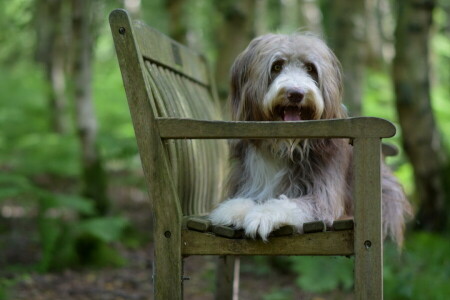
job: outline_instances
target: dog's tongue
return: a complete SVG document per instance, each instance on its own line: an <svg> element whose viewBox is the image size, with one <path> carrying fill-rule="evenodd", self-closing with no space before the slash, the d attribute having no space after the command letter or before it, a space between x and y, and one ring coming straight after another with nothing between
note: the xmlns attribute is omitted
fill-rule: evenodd
<svg viewBox="0 0 450 300"><path fill-rule="evenodd" d="M299 121L301 120L300 113L300 109L297 107L291 106L287 106L284 110L284 118L283 116L284 121Z"/></svg>

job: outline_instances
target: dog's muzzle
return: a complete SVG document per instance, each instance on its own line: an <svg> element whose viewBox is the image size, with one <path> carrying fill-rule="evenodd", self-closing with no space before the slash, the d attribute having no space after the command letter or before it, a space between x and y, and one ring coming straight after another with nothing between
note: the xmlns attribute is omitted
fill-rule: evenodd
<svg viewBox="0 0 450 300"><path fill-rule="evenodd" d="M306 95L306 91L298 88L292 89L292 88L285 91L284 96L284 101L279 105L275 108L275 112L278 118L284 121L295 121L308 120L313 119L314 114L314 110L308 106L306 106L304 102Z"/></svg>

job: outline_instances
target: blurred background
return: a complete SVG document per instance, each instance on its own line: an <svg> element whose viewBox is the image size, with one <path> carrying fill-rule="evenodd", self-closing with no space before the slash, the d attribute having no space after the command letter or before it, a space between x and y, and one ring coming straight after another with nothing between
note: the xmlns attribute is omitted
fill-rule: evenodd
<svg viewBox="0 0 450 300"><path fill-rule="evenodd" d="M151 214L130 117L108 22L108 13L115 8L126 8L135 17L197 50L206 54L214 71L221 99L225 103L228 90L228 74L231 63L253 37L269 32L311 31L324 38L342 62L345 79L345 103L351 114L381 117L396 123L399 134L388 141L400 148L400 155L387 161L395 171L415 208L416 216L409 224L405 245L400 254L392 243L386 242L384 282L386 299L447 299L450 294L450 221L450 0L149 0L0 0L0 299L149 299L151 292ZM241 299L352 299L352 258L266 257L242 258ZM185 273L192 279L185 282L186 299L213 299L215 268L213 257L196 257L186 259Z"/></svg>

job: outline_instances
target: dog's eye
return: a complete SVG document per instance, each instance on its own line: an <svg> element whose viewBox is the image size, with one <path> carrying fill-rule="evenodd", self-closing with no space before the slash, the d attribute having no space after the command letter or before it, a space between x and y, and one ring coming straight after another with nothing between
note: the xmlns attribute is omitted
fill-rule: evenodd
<svg viewBox="0 0 450 300"><path fill-rule="evenodd" d="M310 63L306 63L305 66L305 70L310 74L316 74L317 72L314 64Z"/></svg>
<svg viewBox="0 0 450 300"><path fill-rule="evenodd" d="M277 73L281 72L282 68L283 68L284 62L283 60L277 60L279 61L275 61L272 66L271 71Z"/></svg>
<svg viewBox="0 0 450 300"><path fill-rule="evenodd" d="M317 82L318 82L318 74L316 66L312 63L305 63L304 67L308 74Z"/></svg>

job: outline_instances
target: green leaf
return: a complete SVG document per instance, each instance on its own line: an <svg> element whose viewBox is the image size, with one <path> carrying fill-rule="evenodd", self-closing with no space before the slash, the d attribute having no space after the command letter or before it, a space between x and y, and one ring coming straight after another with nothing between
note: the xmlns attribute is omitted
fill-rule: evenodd
<svg viewBox="0 0 450 300"><path fill-rule="evenodd" d="M350 290L353 285L353 260L340 257L292 257L292 269L297 272L299 276L296 281L300 288L305 291L319 293L328 292L338 288L345 290Z"/></svg>
<svg viewBox="0 0 450 300"><path fill-rule="evenodd" d="M53 194L54 208L60 208L71 209L85 215L91 215L95 213L94 204L92 200L76 195Z"/></svg>
<svg viewBox="0 0 450 300"><path fill-rule="evenodd" d="M98 238L103 241L108 242L118 241L123 231L128 224L128 222L125 218L119 217L101 217L97 218L94 218L82 221L79 225L78 230L79 234L89 234Z"/></svg>

